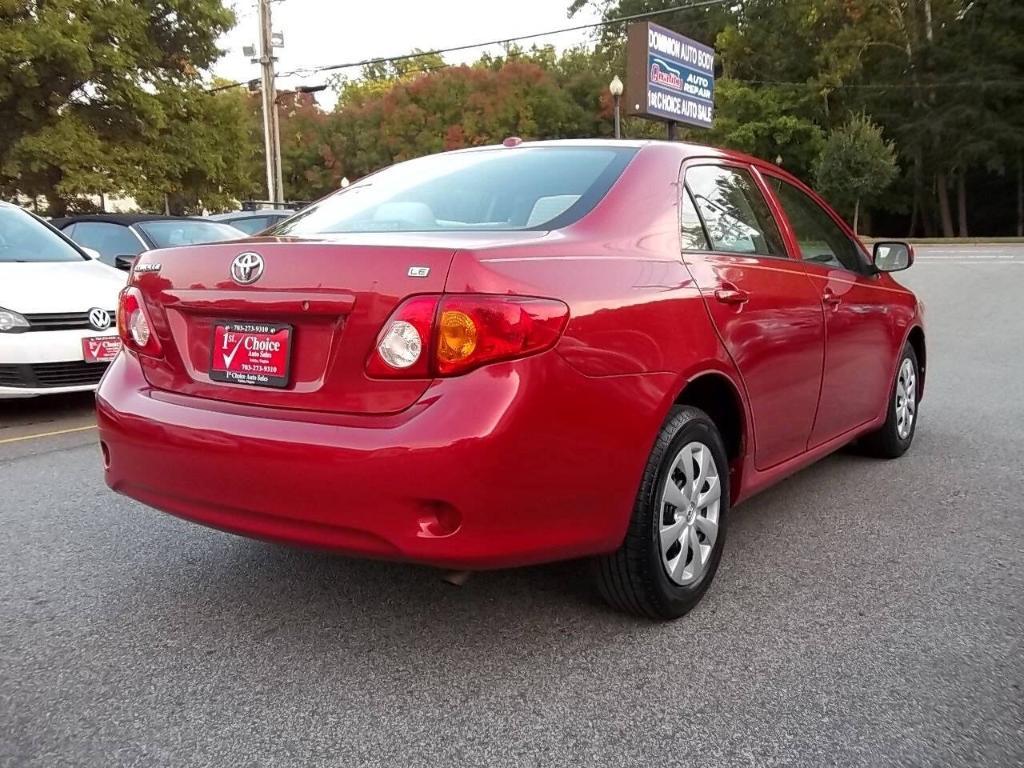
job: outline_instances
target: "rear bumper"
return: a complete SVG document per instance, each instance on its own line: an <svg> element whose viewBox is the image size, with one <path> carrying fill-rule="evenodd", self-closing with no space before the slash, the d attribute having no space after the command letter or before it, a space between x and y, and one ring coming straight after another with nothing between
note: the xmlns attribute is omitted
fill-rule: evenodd
<svg viewBox="0 0 1024 768"><path fill-rule="evenodd" d="M97 393L99 433L104 449L107 482L112 489L177 516L242 535L366 556L414 561L454 568L495 568L569 558L612 550L621 542L658 420L658 387L640 382L641 377L589 379L576 373L556 354L548 353L524 360L492 366L459 378L435 382L420 401L402 413L389 416L350 416L244 406L173 394L149 388L133 356L123 353L115 361Z"/></svg>

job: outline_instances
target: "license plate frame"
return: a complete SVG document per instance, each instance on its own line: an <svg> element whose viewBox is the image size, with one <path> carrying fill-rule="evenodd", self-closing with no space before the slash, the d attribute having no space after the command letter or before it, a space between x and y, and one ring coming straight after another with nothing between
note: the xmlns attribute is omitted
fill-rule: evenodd
<svg viewBox="0 0 1024 768"><path fill-rule="evenodd" d="M113 335L86 337L81 339L82 356L85 363L92 364L109 363L114 360L121 349L122 342L119 336Z"/></svg>
<svg viewBox="0 0 1024 768"><path fill-rule="evenodd" d="M214 381L250 386L280 389L287 388L290 383L292 349L294 342L294 327L288 323L261 321L220 319L213 322L208 376ZM259 341L270 342L284 342L284 349L250 349L245 344L245 338L255 338ZM216 365L219 358L221 365Z"/></svg>

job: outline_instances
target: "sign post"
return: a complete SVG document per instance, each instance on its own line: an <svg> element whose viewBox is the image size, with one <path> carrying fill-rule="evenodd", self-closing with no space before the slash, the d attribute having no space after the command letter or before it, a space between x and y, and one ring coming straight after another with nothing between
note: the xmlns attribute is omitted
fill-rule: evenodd
<svg viewBox="0 0 1024 768"><path fill-rule="evenodd" d="M627 69L626 98L627 114L667 122L668 138L673 141L676 136L676 124L681 123L711 128L713 120L714 90L714 49L650 22L629 24L627 35Z"/></svg>

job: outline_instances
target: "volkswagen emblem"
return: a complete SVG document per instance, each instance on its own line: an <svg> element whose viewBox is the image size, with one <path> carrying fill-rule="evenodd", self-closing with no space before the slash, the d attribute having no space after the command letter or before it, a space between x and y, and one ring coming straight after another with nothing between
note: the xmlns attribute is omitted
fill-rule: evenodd
<svg viewBox="0 0 1024 768"><path fill-rule="evenodd" d="M230 270L231 277L236 283L244 285L251 284L258 280L262 275L264 268L264 262L262 256L254 252L245 252L236 256L231 265Z"/></svg>
<svg viewBox="0 0 1024 768"><path fill-rule="evenodd" d="M97 330L104 330L110 327L111 321L111 317L108 311L98 308L93 308L89 311L88 320L91 326Z"/></svg>

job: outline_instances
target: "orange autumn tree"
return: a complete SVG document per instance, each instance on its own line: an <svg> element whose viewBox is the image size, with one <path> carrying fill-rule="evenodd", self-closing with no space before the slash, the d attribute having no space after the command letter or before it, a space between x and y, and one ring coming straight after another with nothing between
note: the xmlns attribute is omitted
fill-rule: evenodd
<svg viewBox="0 0 1024 768"><path fill-rule="evenodd" d="M369 85L362 81L343 85L338 106L327 122L327 143L343 174L353 180L389 164L440 151L497 143L512 135L532 140L594 136L596 123L606 119L600 93L596 86L584 104L559 82L557 73L525 57L505 60L484 60L473 66L437 66L430 70L397 77L383 89L378 81Z"/></svg>

